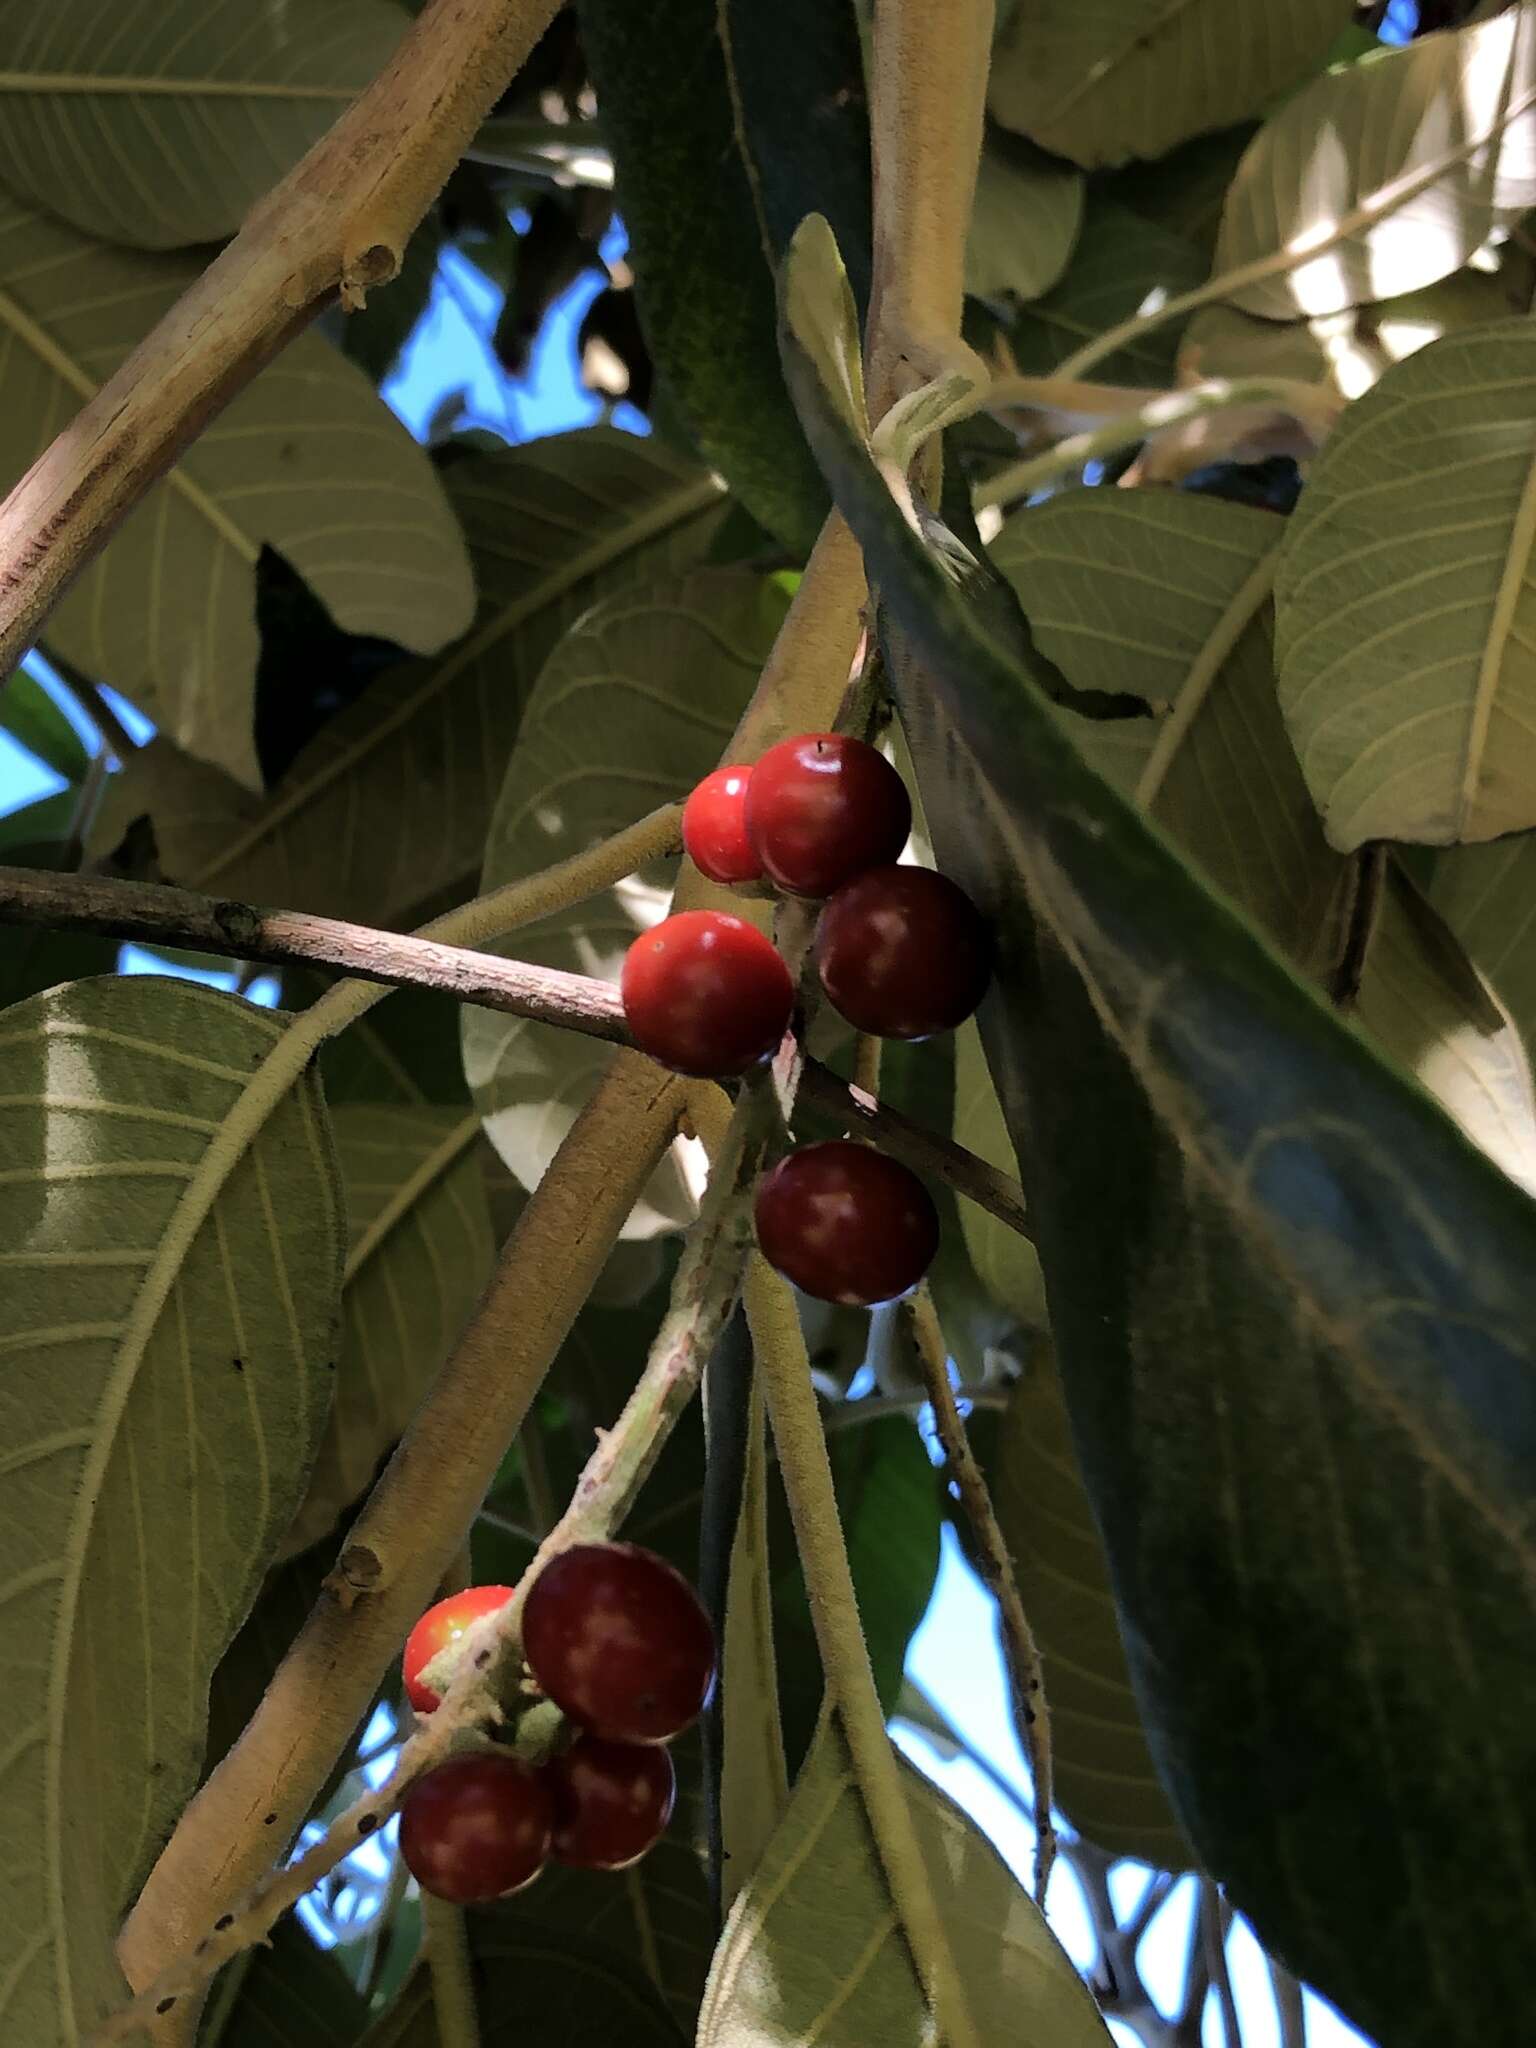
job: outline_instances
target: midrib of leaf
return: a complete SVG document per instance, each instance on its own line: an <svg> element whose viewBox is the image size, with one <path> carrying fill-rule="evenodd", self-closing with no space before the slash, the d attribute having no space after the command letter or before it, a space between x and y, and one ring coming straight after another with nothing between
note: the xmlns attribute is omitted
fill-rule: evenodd
<svg viewBox="0 0 1536 2048"><path fill-rule="evenodd" d="M730 31L729 12L731 0L715 0L717 36L721 46L732 117L732 127L751 196L761 251L770 273L776 272L778 264L769 233L757 165L749 144Z"/></svg>
<svg viewBox="0 0 1536 2048"><path fill-rule="evenodd" d="M482 1121L473 1113L462 1120L425 1159L379 1211L348 1254L343 1273L343 1287L350 1285L379 1247L429 1189L450 1168L479 1134Z"/></svg>
<svg viewBox="0 0 1536 2048"><path fill-rule="evenodd" d="M1279 552L1278 545L1263 556L1226 606L1199 651L1163 723L1136 786L1135 800L1142 808L1150 810L1179 751L1188 736L1223 667L1245 631L1267 600L1273 587Z"/></svg>
<svg viewBox="0 0 1536 2048"><path fill-rule="evenodd" d="M222 79L185 79L174 77L139 77L121 74L101 77L77 73L31 73L0 70L0 93L100 96L179 96L218 97L347 103L357 96L355 91L317 86L266 81Z"/></svg>
<svg viewBox="0 0 1536 2048"><path fill-rule="evenodd" d="M524 594L470 634L457 650L434 668L421 687L340 754L328 761L309 781L279 800L259 821L226 843L219 855L189 878L196 884L206 883L263 841L407 723L470 664L544 608L624 554L721 499L724 487L711 475L676 488L647 510L550 573L537 588Z"/></svg>
<svg viewBox="0 0 1536 2048"><path fill-rule="evenodd" d="M82 401L87 402L96 396L101 387L57 345L47 331L30 318L8 293L0 289L0 321L11 328L55 376L68 385ZM178 466L169 469L163 480L167 487L180 493L247 565L255 565L260 551L209 496Z"/></svg>
<svg viewBox="0 0 1536 2048"><path fill-rule="evenodd" d="M147 1270L121 1336L97 1412L98 1417L64 1544L44 1729L45 1806L48 1834L48 1905L53 1928L59 2010L73 2031L67 1920L62 1887L62 1729L67 1702L69 1670L84 1559L91 1532L92 1512L120 1437L123 1418L147 1350L178 1275L217 1198L275 1108L301 1076L314 1047L306 1041L313 1035L291 1025L278 1039L237 1100L188 1181ZM300 1095L308 1141L319 1154L309 1103ZM274 1233L274 1249L281 1264L281 1247Z"/></svg>
<svg viewBox="0 0 1536 2048"><path fill-rule="evenodd" d="M1480 660L1465 745L1456 819L1457 837L1465 837L1474 817L1492 713L1501 678L1502 665L1536 541L1536 452L1532 455L1511 529L1509 543Z"/></svg>
<svg viewBox="0 0 1536 2048"><path fill-rule="evenodd" d="M1057 120L1144 46L1151 44L1178 15L1196 0L1166 0L1165 6L1151 23L1134 28L1116 49L1108 53L1082 77L1076 86L1064 94L1055 102L1049 118Z"/></svg>

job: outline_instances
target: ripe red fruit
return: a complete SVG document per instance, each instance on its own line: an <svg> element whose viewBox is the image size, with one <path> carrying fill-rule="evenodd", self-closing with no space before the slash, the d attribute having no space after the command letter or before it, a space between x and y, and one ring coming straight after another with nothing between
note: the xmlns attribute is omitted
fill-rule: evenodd
<svg viewBox="0 0 1536 2048"><path fill-rule="evenodd" d="M821 912L816 935L816 958L823 989L839 1013L862 1032L910 1041L952 1029L976 1009L989 979L991 950L989 929L968 894L946 876L920 867L893 865L870 869L838 890Z"/></svg>
<svg viewBox="0 0 1536 2048"><path fill-rule="evenodd" d="M420 1674L431 1660L464 1633L470 1624L504 1605L515 1589L499 1584L466 1589L435 1604L419 1619L407 1639L402 1660L405 1689L411 1704L418 1714L430 1714L440 1703L440 1695L421 1680Z"/></svg>
<svg viewBox="0 0 1536 2048"><path fill-rule="evenodd" d="M508 1755L478 1754L457 1757L428 1772L407 1791L401 1807L400 1848L404 1861L424 1891L457 1904L497 1899L530 1883L544 1866L550 1847L554 1813L552 1790L538 1771Z"/></svg>
<svg viewBox="0 0 1536 2048"><path fill-rule="evenodd" d="M834 1139L789 1153L761 1182L754 1204L758 1244L767 1262L809 1295L841 1305L872 1305L901 1297L919 1283L938 1249L940 1220L924 1184L904 1165L865 1145Z"/></svg>
<svg viewBox="0 0 1536 2048"><path fill-rule="evenodd" d="M665 1747L608 1741L585 1733L566 1752L551 1759L544 1771L551 1788L555 1817L552 1850L557 1861L586 1869L619 1870L640 1859L663 1834L673 1810L676 1774Z"/></svg>
<svg viewBox="0 0 1536 2048"><path fill-rule="evenodd" d="M749 767L729 766L715 770L696 786L685 803L682 826L686 852L701 872L711 879L725 884L759 880L764 872L747 836L745 810L747 790L753 770Z"/></svg>
<svg viewBox="0 0 1536 2048"><path fill-rule="evenodd" d="M825 733L798 736L770 748L754 767L746 798L746 825L751 844L768 876L783 890L810 897L825 896L866 868L895 860L905 843L911 826L911 801L898 773L877 749L856 737Z"/></svg>
<svg viewBox="0 0 1536 2048"><path fill-rule="evenodd" d="M546 1695L585 1729L619 1742L650 1744L670 1741L694 1721L709 1698L715 1671L715 1637L708 1617L689 1583L658 1555L628 1543L577 1545L555 1556L531 1585L523 1615L523 1650L531 1672Z"/></svg>
<svg viewBox="0 0 1536 2048"><path fill-rule="evenodd" d="M707 1077L739 1074L773 1056L789 1023L795 994L787 966L772 944L756 927L733 915L709 911L688 911L672 915L633 941L620 974L625 1017L636 1046L663 1064L682 1074Z"/></svg>

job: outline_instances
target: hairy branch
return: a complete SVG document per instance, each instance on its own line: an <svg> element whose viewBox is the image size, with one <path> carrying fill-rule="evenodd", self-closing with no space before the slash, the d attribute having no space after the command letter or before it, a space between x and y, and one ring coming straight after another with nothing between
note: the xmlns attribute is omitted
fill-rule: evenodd
<svg viewBox="0 0 1536 2048"><path fill-rule="evenodd" d="M146 490L234 395L339 292L345 305L361 304L367 288L395 277L410 234L556 10L556 0L430 0L383 71L249 217L240 232L0 503L0 675L14 668L68 584L97 554Z"/></svg>

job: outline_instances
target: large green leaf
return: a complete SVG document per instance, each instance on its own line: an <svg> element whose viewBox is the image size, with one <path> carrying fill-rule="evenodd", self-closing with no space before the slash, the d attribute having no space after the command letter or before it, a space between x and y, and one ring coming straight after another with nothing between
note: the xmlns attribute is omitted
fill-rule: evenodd
<svg viewBox="0 0 1536 2048"><path fill-rule="evenodd" d="M113 972L120 942L76 929L51 930L42 926L10 928L0 939L0 1008L65 982ZM58 814L74 810L77 792L68 791L0 818L0 858L8 865L58 871L70 865L68 841L54 837L31 838L31 832L41 826L43 832L68 830L68 818Z"/></svg>
<svg viewBox="0 0 1536 2048"><path fill-rule="evenodd" d="M843 1735L828 1715L799 1776L788 1811L759 1868L733 1908L714 1960L697 2035L698 2048L786 2048L813 2041L823 2048L873 2048L873 2044L930 2044L936 2037L882 1871ZM979 1829L905 1761L900 1765L919 1841L979 2041L1059 2048L1102 2048L1110 2040L1091 1995L1028 1896Z"/></svg>
<svg viewBox="0 0 1536 2048"><path fill-rule="evenodd" d="M256 560L264 543L277 547L348 631L378 634L425 653L465 626L474 599L463 541L430 464L357 370L316 336L301 336L206 428L167 478L150 490L97 561L76 580L49 622L49 638L72 663L123 690L177 743L253 786L252 695L258 651L254 601ZM0 421L0 486L14 483L200 271L197 259L127 252L102 245L13 199L0 197L0 368L7 400Z"/></svg>
<svg viewBox="0 0 1536 2048"><path fill-rule="evenodd" d="M474 1112L355 1103L334 1108L332 1118L346 1199L349 1241L343 1285L343 1326L333 1407L300 1510L285 1538L281 1554L290 1555L321 1539L367 1487L382 1456L399 1437L450 1352L491 1272L495 1249L479 1152L480 1122Z"/></svg>
<svg viewBox="0 0 1536 2048"><path fill-rule="evenodd" d="M1530 1053L1536 1058L1536 880L1536 834L1515 834L1481 846L1459 848L1442 853L1436 862L1430 889L1430 897L1508 1007Z"/></svg>
<svg viewBox="0 0 1536 2048"><path fill-rule="evenodd" d="M813 209L831 217L856 271L867 275L869 228L868 148L859 44L852 0L659 0L638 10L630 0L582 0L580 15L636 273L641 317L664 385L702 451L753 514L786 544L808 552L826 508L826 494L784 391L775 346L774 269L800 219Z"/></svg>
<svg viewBox="0 0 1536 2048"><path fill-rule="evenodd" d="M1467 1143L1438 1108L1344 1025L1079 757L1019 660L980 623L969 593L909 527L801 339L801 292L825 303L827 239L810 234L788 269L786 363L804 419L891 614L895 683L939 857L998 917L998 979L979 1021L1029 1189L1071 1423L1123 1617L1131 1675L1158 1768L1192 1847L1273 1950L1393 2048L1496 2039L1527 1995L1522 1953L1536 1843L1536 1731L1526 1693L1536 1635L1529 1505L1536 1483L1536 1393L1530 1307L1536 1207ZM1468 1829L1465 1815L1492 1797L1493 1827Z"/></svg>
<svg viewBox="0 0 1536 2048"><path fill-rule="evenodd" d="M969 1201L956 1205L965 1246L977 1277L986 1291L1022 1325L1037 1327L1046 1321L1043 1279L1033 1244L1018 1232ZM953 1132L956 1141L1004 1172L1017 1176L1017 1162L974 1023L967 1021L957 1032ZM954 1335L946 1319L946 1332L953 1347Z"/></svg>
<svg viewBox="0 0 1536 2048"><path fill-rule="evenodd" d="M311 1076L256 1130L242 1114L245 1085L282 1026L241 1001L184 982L138 977L81 982L8 1010L0 1024L0 1264L6 1271L6 1330L0 1344L6 1578L0 1600L11 1685L11 1729L3 1750L5 1834L0 2002L7 2039L62 2048L122 1995L111 1946L122 1914L195 1782L202 1762L209 1675L250 1604L275 1542L291 1518L329 1406L341 1244L340 1200L317 1081Z"/></svg>
<svg viewBox="0 0 1536 2048"><path fill-rule="evenodd" d="M1323 76L1288 101L1261 130L1242 160L1229 193L1214 265L1223 273L1289 252L1293 260L1273 274L1237 283L1228 297L1243 310L1282 320L1395 297L1458 271L1494 230L1536 203L1536 10L1523 4L1455 33L1438 34Z"/></svg>
<svg viewBox="0 0 1536 2048"><path fill-rule="evenodd" d="M966 252L966 291L985 299L1036 299L1056 284L1069 262L1083 218L1085 182L1080 172L1001 129L989 131L980 161Z"/></svg>
<svg viewBox="0 0 1536 2048"><path fill-rule="evenodd" d="M62 215L85 232L143 249L161 249L223 239L334 120L344 105L381 69L406 23L399 9L380 0L306 0L298 7L249 7L244 0L120 0L106 20L95 0L62 0L41 9L29 0L0 0L0 90L4 95L0 140L0 178L23 198Z"/></svg>
<svg viewBox="0 0 1536 2048"><path fill-rule="evenodd" d="M1536 331L1519 319L1450 335L1398 366L1352 408L1324 449L1288 530L1275 586L1281 705L1307 782L1332 844L1347 850L1379 837L1436 844L1487 839L1536 824L1536 575L1532 554L1536 492Z"/></svg>
<svg viewBox="0 0 1536 2048"><path fill-rule="evenodd" d="M1036 0L1017 10L995 49L989 89L989 111L1002 123L1088 168L1162 155L1185 139L1258 113L1277 92L1309 74L1352 15L1350 0L1267 0L1261 24L1228 0Z"/></svg>
<svg viewBox="0 0 1536 2048"><path fill-rule="evenodd" d="M573 854L633 820L648 807L681 797L715 764L755 684L787 604L778 585L744 571L717 568L607 599L588 612L550 657L532 694L487 841L482 882L487 889ZM464 1012L465 1071L496 1148L525 1187L534 1187L611 1053L602 1043L491 1011ZM518 958L615 980L634 936L667 912L674 860L656 864L611 891L521 929L508 945ZM669 1158L626 1228L644 1236L690 1219L695 1199Z"/></svg>
<svg viewBox="0 0 1536 2048"><path fill-rule="evenodd" d="M1003 1415L993 1466L993 1486L997 1512L1028 1618L1043 1656L1057 1802L1074 1827L1102 1849L1172 1871L1190 1867L1191 1856L1156 1774L1131 1685L1108 1568L1071 1439L1059 1378L1048 1345L1040 1344Z"/></svg>
<svg viewBox="0 0 1536 2048"><path fill-rule="evenodd" d="M472 631L431 665L405 665L386 674L303 751L267 799L254 798L184 758L146 748L109 792L97 843L108 845L136 815L150 814L165 872L187 885L384 924L410 924L422 906L471 894L491 814L529 691L546 657L566 627L602 595L666 576L703 557L719 525L722 486L658 442L597 428L455 463L446 473L450 495L470 544L481 604Z"/></svg>
<svg viewBox="0 0 1536 2048"><path fill-rule="evenodd" d="M1095 180L1095 187L1121 205L1193 245L1208 264L1213 255L1227 190L1243 153L1254 132L1254 124L1248 123L1194 138L1154 163L1135 163Z"/></svg>

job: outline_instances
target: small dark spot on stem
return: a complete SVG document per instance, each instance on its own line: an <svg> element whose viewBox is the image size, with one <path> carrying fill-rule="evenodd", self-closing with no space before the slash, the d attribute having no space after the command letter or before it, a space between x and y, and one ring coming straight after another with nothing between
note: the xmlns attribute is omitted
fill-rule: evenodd
<svg viewBox="0 0 1536 2048"><path fill-rule="evenodd" d="M244 1367L244 1360L237 1356L232 1358L231 1362L233 1370L238 1373L243 1373Z"/></svg>
<svg viewBox="0 0 1536 2048"><path fill-rule="evenodd" d="M277 1821L278 1815L274 1812L268 1814L264 1817L263 1826L269 1826L274 1825Z"/></svg>
<svg viewBox="0 0 1536 2048"><path fill-rule="evenodd" d="M474 1660L474 1668L482 1670L487 1667L491 1659L491 1652L487 1649L478 1653Z"/></svg>
<svg viewBox="0 0 1536 2048"><path fill-rule="evenodd" d="M380 1825L377 1815L365 1815L358 1820L357 1831L360 1836L370 1835Z"/></svg>
<svg viewBox="0 0 1536 2048"><path fill-rule="evenodd" d="M164 1998L157 2003L155 2010L157 2015L163 2016L171 2011L177 2002L173 1994Z"/></svg>
<svg viewBox="0 0 1536 2048"><path fill-rule="evenodd" d="M224 1913L215 1923L215 1932L221 1932L227 1930L233 1923L233 1913Z"/></svg>

